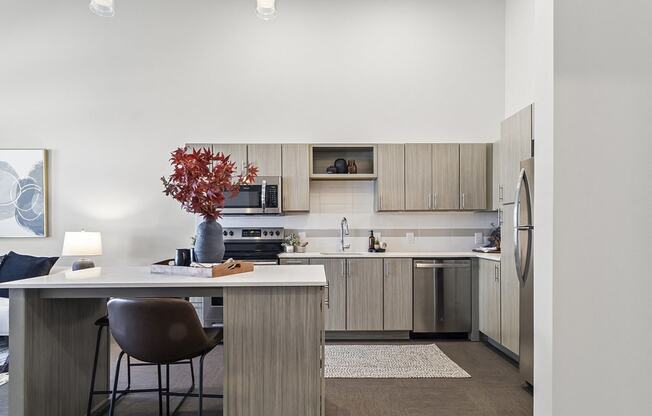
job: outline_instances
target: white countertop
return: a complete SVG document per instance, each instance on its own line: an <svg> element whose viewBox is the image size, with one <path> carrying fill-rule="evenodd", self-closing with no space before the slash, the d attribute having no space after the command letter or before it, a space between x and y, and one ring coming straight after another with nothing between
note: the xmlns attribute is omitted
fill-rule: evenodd
<svg viewBox="0 0 652 416"><path fill-rule="evenodd" d="M329 253L319 252L291 253L282 253L277 257L286 259L293 258L474 258L480 258L495 261L500 261L500 253L482 253L470 251L452 252L394 252L388 251L383 253L353 252L327 252Z"/></svg>
<svg viewBox="0 0 652 416"><path fill-rule="evenodd" d="M152 274L149 267L99 267L76 271L64 271L49 275L4 283L0 284L0 288L7 289L71 289L78 288L83 289L106 288L160 288L173 287L192 288L215 287L244 287L263 286L267 287L310 286L325 286L327 282L323 266L317 265L256 266L253 272L239 274L215 278L195 277L176 275Z"/></svg>

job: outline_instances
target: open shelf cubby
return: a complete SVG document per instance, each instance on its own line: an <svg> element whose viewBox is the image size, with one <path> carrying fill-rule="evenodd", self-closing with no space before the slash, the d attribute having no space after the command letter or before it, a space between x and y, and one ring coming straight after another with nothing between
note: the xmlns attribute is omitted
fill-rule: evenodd
<svg viewBox="0 0 652 416"><path fill-rule="evenodd" d="M377 178L376 165L376 146L372 145L312 145L310 156L311 164L310 179L317 180L372 180ZM357 167L357 174L347 174L327 174L327 167L334 165L335 159L354 160Z"/></svg>

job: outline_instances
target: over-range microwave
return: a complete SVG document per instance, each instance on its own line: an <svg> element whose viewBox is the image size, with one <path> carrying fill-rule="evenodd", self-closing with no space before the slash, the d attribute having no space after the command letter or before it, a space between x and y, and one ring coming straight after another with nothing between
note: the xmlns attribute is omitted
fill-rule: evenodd
<svg viewBox="0 0 652 416"><path fill-rule="evenodd" d="M281 177L273 176L258 176L253 183L240 186L240 191L236 196L226 195L225 204L222 214L229 215L278 215L282 214L282 192Z"/></svg>

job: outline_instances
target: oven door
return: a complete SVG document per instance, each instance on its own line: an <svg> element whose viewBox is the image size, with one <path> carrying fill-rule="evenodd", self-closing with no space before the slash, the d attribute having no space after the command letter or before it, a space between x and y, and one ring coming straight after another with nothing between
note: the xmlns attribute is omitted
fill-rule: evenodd
<svg viewBox="0 0 652 416"><path fill-rule="evenodd" d="M257 177L254 183L240 186L240 190L237 195L231 196L228 192L225 196L225 205L222 214L229 215L276 214L277 215L282 213L281 204L282 199L281 192L281 181L280 177Z"/></svg>

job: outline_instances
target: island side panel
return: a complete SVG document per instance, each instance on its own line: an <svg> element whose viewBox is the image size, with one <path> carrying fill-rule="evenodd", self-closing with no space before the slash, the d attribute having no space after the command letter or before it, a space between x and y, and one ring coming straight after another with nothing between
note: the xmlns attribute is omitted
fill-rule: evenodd
<svg viewBox="0 0 652 416"><path fill-rule="evenodd" d="M230 288L224 290L225 319L224 356L225 373L224 390L225 400L224 404L225 416L285 416L289 415L318 416L321 412L322 381L321 360L324 321L322 311L322 287L262 287Z"/></svg>
<svg viewBox="0 0 652 416"><path fill-rule="evenodd" d="M88 396L97 331L94 321L107 312L105 299L40 299L38 290L10 289L10 351L11 381L9 385L9 414L13 416L65 416L85 414ZM96 388L106 390L108 386L108 339L104 336L98 364ZM98 396L95 403L98 408L105 398Z"/></svg>

